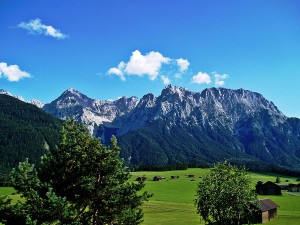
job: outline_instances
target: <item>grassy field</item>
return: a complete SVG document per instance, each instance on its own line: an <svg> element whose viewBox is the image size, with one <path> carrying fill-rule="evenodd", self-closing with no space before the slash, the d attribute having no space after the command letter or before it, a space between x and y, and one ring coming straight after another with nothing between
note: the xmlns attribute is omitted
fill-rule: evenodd
<svg viewBox="0 0 300 225"><path fill-rule="evenodd" d="M145 189L154 194L154 196L143 206L144 210L144 225L190 225L205 224L200 222L200 217L196 214L196 210L194 206L194 202L197 184L209 169L187 169L189 170L176 171L154 172L134 172L132 180L144 175L147 177ZM267 223L271 225L293 225L300 224L300 192L298 196L294 196L284 192L282 196L258 196L261 198L270 198L280 206L278 210L279 219ZM275 181L277 175L271 174L266 174L250 173L252 181L254 187L257 181L261 180L264 182L269 181ZM20 195L11 195L15 192L12 188L6 187L0 187L0 195L9 195L13 200L15 202L20 199ZM281 176L281 181L289 180L289 182L294 182L297 180L293 177ZM152 181L153 177L157 175L165 177L166 179L159 181ZM195 181L185 175L191 174L195 175ZM171 179L171 175L178 175L180 179Z"/></svg>
<svg viewBox="0 0 300 225"><path fill-rule="evenodd" d="M196 213L196 209L194 206L194 202L197 184L208 170L209 169L187 169L189 170L177 171L155 172L133 172L134 178L145 175L147 178L145 189L154 194L150 201L144 205L144 225L174 225L187 224L191 225L202 224L199 217ZM269 198L281 206L278 210L279 218L269 223L271 225L291 225L300 224L300 196L293 196L285 193L281 196L259 196L259 198ZM263 182L276 180L276 175L272 174L266 174L250 173L252 181L254 187L258 180L262 180ZM285 176L281 177L281 181L289 180L289 182L295 182L296 178ZM160 181L152 181L152 178L157 175L165 177L167 179ZM195 176L195 181L190 181L192 180L185 175L194 174ZM170 179L171 175L178 175L180 179Z"/></svg>

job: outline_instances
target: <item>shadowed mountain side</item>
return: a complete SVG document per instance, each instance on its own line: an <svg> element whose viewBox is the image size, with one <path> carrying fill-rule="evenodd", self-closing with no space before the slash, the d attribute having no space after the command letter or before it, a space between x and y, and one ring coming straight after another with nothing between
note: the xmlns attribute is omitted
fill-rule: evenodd
<svg viewBox="0 0 300 225"><path fill-rule="evenodd" d="M58 143L59 137L59 132L61 128L62 122L58 119L46 113L37 107L31 104L23 102L11 96L0 94L0 169L9 169L18 165L18 163L26 158L29 158L30 162L37 164L39 161L42 154L44 154L47 149L52 148Z"/></svg>

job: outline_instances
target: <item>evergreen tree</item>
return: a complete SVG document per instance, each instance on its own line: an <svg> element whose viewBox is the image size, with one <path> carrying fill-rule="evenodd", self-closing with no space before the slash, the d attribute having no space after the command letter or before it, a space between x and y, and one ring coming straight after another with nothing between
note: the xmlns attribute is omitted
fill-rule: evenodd
<svg viewBox="0 0 300 225"><path fill-rule="evenodd" d="M112 138L110 147L102 145L99 139L91 137L90 135L82 125L75 125L73 120L70 120L65 123L62 131L59 145L41 158L41 170L37 173L31 165L27 162L21 163L18 169L12 172L13 185L23 196L27 201L14 205L11 210L12 214L19 209L23 209L19 224L108 224L113 225L122 224L127 225L141 224L143 215L141 207L143 201L148 199L151 195L146 192L139 194L138 193L144 186L144 182L128 182L131 176L129 172L125 170L122 162L119 158L120 149L117 145L116 138Z"/></svg>

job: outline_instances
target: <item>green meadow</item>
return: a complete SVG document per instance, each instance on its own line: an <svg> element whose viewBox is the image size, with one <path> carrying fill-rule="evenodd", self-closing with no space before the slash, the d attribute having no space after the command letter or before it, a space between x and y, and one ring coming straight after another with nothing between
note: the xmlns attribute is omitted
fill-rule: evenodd
<svg viewBox="0 0 300 225"><path fill-rule="evenodd" d="M197 184L202 178L204 174L208 172L209 169L187 169L189 170L156 172L134 172L132 179L145 175L147 177L145 190L146 190L154 194L150 200L144 204L144 225L191 225L204 224L204 222L200 222L200 217L196 214L196 210L194 206L194 202ZM270 198L280 206L278 210L279 218L267 224L274 225L295 225L300 223L300 193L295 193L299 195L299 196L291 195L284 191L282 196L259 196L259 198ZM269 174L249 173L253 182L253 188L258 180L262 180L263 182L270 181L275 181L277 175L273 174ZM14 189L9 187L0 187L0 195L9 195L13 200L15 202L21 199L19 195L14 194ZM288 180L288 182L296 182L296 177L280 176L282 183ZM162 176L166 178L161 181L152 181L154 176ZM193 174L195 177L193 182L192 178L188 178L187 174ZM171 175L178 175L179 179L171 179Z"/></svg>
<svg viewBox="0 0 300 225"><path fill-rule="evenodd" d="M204 174L208 172L209 169L187 169L189 170L176 171L154 172L133 172L133 179L135 179L139 176L145 175L147 177L145 189L154 194L154 195L144 206L144 225L173 225L190 224L188 225L204 224L204 222L200 222L200 218L196 213L196 209L194 206L194 202L197 184L202 178ZM271 225L293 225L300 224L300 192L298 196L289 195L284 191L282 196L259 196L259 198L269 198L279 205L278 213L279 217L275 220L267 223ZM277 175L273 174L268 174L250 173L254 189L256 183L260 180L264 182L269 181L275 181ZM296 177L280 176L282 183L288 180L288 182L296 182ZM161 181L152 181L154 176L162 176L167 178ZM191 174L195 175L195 181L185 175ZM171 175L178 175L180 179L171 179Z"/></svg>

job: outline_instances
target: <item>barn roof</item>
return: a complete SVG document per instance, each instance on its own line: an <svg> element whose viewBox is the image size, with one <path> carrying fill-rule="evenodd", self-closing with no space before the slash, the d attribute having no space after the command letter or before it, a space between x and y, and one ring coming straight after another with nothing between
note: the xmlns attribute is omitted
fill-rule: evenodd
<svg viewBox="0 0 300 225"><path fill-rule="evenodd" d="M276 203L269 199L261 199L260 201L259 199L260 210L264 212L265 211L266 211L277 208L279 206Z"/></svg>

